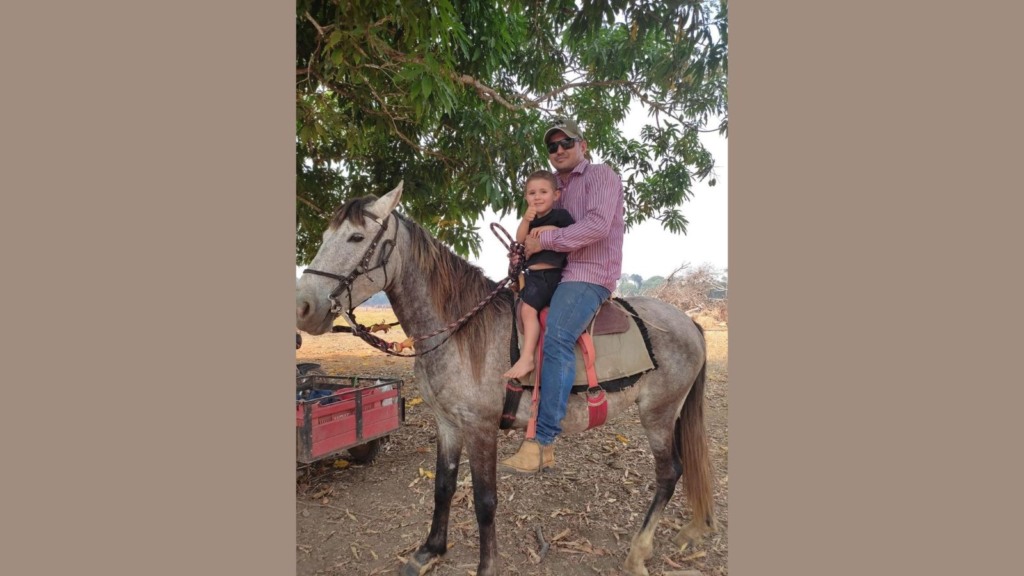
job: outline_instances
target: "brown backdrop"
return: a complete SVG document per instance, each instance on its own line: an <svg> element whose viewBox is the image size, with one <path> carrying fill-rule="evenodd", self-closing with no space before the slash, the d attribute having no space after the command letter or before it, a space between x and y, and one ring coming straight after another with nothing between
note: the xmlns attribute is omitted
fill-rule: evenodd
<svg viewBox="0 0 1024 576"><path fill-rule="evenodd" d="M292 403L294 201L293 6L239 2L3 8L3 248L6 266L3 427L5 539L0 574L293 574L295 567ZM1019 400L1019 376L999 372L1017 357L1019 294L1008 279L1019 261L1016 211L1000 202L1021 186L998 178L1016 167L1019 95L1014 94L1010 15L888 3L808 4L783 8L776 3L734 4L731 16L730 261L730 574L1003 574L1015 543L1018 478L1019 403L994 395L1008 389Z"/></svg>

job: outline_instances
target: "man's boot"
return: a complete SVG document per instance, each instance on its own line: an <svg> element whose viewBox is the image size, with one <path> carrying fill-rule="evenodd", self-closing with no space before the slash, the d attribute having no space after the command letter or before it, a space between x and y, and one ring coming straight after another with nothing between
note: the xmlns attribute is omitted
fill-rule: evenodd
<svg viewBox="0 0 1024 576"><path fill-rule="evenodd" d="M535 440L525 439L515 455L499 463L499 471L521 474L535 474L546 468L554 467L555 461L553 445L543 446Z"/></svg>

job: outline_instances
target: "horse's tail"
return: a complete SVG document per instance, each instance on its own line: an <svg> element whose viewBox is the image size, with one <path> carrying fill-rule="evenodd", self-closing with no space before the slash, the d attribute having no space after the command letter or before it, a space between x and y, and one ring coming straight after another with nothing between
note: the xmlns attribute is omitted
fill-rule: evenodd
<svg viewBox="0 0 1024 576"><path fill-rule="evenodd" d="M687 497L692 509L695 524L702 520L710 530L716 530L716 522L714 514L713 479L704 419L705 385L707 360L705 347L705 359L681 410L680 418L676 421L674 441L685 479ZM704 335L702 327L695 322L703 341Z"/></svg>

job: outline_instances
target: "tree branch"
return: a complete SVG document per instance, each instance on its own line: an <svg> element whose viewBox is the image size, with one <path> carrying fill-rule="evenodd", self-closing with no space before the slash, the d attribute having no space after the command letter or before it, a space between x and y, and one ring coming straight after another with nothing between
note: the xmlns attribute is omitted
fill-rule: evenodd
<svg viewBox="0 0 1024 576"><path fill-rule="evenodd" d="M311 16L307 10L304 14L305 18L312 24L317 31L319 37L323 38L325 33L325 28L320 26L312 16ZM330 26L327 27L329 30Z"/></svg>
<svg viewBox="0 0 1024 576"><path fill-rule="evenodd" d="M327 215L325 211L320 208L310 200L297 193L296 194L297 200L305 204L315 211L318 215L323 216Z"/></svg>
<svg viewBox="0 0 1024 576"><path fill-rule="evenodd" d="M695 123L678 117L668 110L662 105L652 101L644 94L634 89L633 93L641 102L647 106L677 122L684 127L699 132L708 133L721 131L721 124L719 127L710 129L702 129Z"/></svg>
<svg viewBox="0 0 1024 576"><path fill-rule="evenodd" d="M510 103L506 100L495 90L483 84L474 78L466 74L460 75L454 72L450 72L449 76L454 80L465 85L474 87L479 95L484 98L497 102L511 111L523 110L529 107L536 107L534 106L517 106Z"/></svg>
<svg viewBox="0 0 1024 576"><path fill-rule="evenodd" d="M392 128L396 135L414 149L423 154L429 155L438 158L450 168L454 168L454 160L436 151L424 148L414 142L401 131L398 127L394 115L391 114L385 101L380 96L373 87L372 83L367 82L367 86L379 104L381 105L382 109L390 123Z"/></svg>
<svg viewBox="0 0 1024 576"><path fill-rule="evenodd" d="M613 80L611 81L577 82L572 82L553 90L533 101L539 103L552 98L556 95L573 88L582 87L628 85L633 88L633 82L629 80Z"/></svg>

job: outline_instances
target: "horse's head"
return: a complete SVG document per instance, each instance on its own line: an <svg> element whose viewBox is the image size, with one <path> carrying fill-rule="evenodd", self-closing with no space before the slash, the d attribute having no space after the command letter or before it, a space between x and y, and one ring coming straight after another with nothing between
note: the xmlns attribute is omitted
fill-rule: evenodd
<svg viewBox="0 0 1024 576"><path fill-rule="evenodd" d="M399 230L399 219L391 214L401 198L402 182L397 187L379 199L368 197L349 201L336 213L324 235L321 245L315 257L297 282L296 293L297 328L312 334L321 334L330 330L335 318L342 313L351 324L348 312L378 292L387 288L394 280L398 265L397 259L391 258Z"/></svg>

